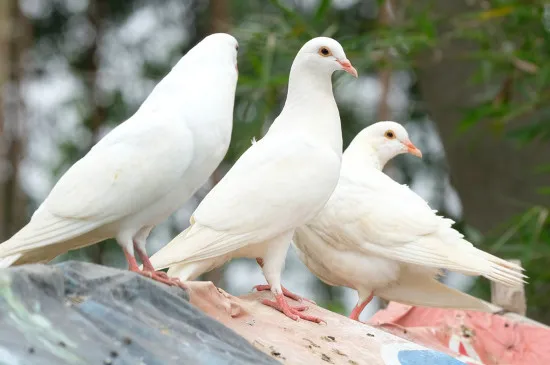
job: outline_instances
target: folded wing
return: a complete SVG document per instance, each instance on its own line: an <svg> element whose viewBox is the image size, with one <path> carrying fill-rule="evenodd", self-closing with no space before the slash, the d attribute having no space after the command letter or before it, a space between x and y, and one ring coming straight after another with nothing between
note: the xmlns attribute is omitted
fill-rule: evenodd
<svg viewBox="0 0 550 365"><path fill-rule="evenodd" d="M471 275L482 275L490 279L509 285L518 285L523 282L524 276L520 267L475 248L472 244L463 239L463 235L452 228L453 221L437 215L428 204L406 186L397 183L382 172L372 169L364 180L358 181L342 177L337 189L324 210L310 225L318 234L322 235L328 243L341 249L352 248L407 263L447 269Z"/></svg>

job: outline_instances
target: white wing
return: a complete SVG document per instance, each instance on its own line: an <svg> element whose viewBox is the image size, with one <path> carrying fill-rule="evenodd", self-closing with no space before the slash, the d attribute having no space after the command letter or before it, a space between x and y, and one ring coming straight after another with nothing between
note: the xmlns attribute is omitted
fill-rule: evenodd
<svg viewBox="0 0 550 365"><path fill-rule="evenodd" d="M193 157L193 139L190 131L184 126L174 127L171 121L164 120L160 122L152 119L147 121L138 121L131 119L116 128L64 174L28 224L12 238L0 246L0 257L68 240L104 225L143 210L169 192L180 183Z"/></svg>
<svg viewBox="0 0 550 365"><path fill-rule="evenodd" d="M193 140L191 132L182 124L175 129L172 123L163 121L159 123L153 119L146 122L131 123L133 119L124 123L103 141L99 142L89 153L70 168L54 187L44 203L44 207L53 214L61 217L112 221L142 210L172 190L181 180L193 156Z"/></svg>
<svg viewBox="0 0 550 365"><path fill-rule="evenodd" d="M452 228L453 221L436 215L429 205L406 186L399 184L378 170L369 169L363 178L353 179L343 176L335 192L320 215L308 225L326 239L331 245L344 249L364 250L369 253L408 263L453 270L472 275L480 275L512 285L521 283L524 277L521 273L521 268L477 249L458 232Z"/></svg>
<svg viewBox="0 0 550 365"><path fill-rule="evenodd" d="M181 234L151 258L154 267L166 267L179 262L190 262L220 256L249 245L263 242L295 228L309 220L322 208L337 182L340 163L340 158L332 150L311 144L300 138L289 138L284 141L272 140L267 136L249 148L226 175L203 200L193 215L194 222L189 231Z"/></svg>

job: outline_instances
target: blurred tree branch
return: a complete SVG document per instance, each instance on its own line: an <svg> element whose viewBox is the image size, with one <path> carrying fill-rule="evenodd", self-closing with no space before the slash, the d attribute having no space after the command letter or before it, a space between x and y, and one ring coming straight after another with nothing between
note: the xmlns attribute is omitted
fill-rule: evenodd
<svg viewBox="0 0 550 365"><path fill-rule="evenodd" d="M88 147L82 150L86 152L99 141L101 129L107 122L107 108L102 102L102 98L98 83L98 74L100 66L100 59L99 48L104 32L104 20L109 18L109 0L91 0L87 9L86 15L93 28L94 34L94 38L90 46L82 50L78 57L72 62L77 73L85 76L81 78L86 85L88 111L85 119L85 123L91 133L91 138ZM88 254L92 262L99 264L103 264L104 257L105 243L101 243L84 249Z"/></svg>
<svg viewBox="0 0 550 365"><path fill-rule="evenodd" d="M381 121L390 120L392 119L392 112L388 102L390 92L392 71L391 62L391 55L389 50L386 50L382 59L383 69L379 71L378 76L382 89L377 114L377 119ZM395 12L393 0L385 0L379 10L379 22L382 27L390 27L395 20Z"/></svg>
<svg viewBox="0 0 550 365"><path fill-rule="evenodd" d="M24 130L24 108L21 91L24 70L23 59L32 31L29 24L21 13L17 0L4 0L0 6L0 169L1 173L0 178L0 242L8 238L22 226L26 219L26 211L25 196L18 182L20 165L24 152L25 135Z"/></svg>
<svg viewBox="0 0 550 365"><path fill-rule="evenodd" d="M210 0L210 34L214 33L223 32L229 32L231 28L231 19L229 10L230 6L229 2L225 0Z"/></svg>
<svg viewBox="0 0 550 365"><path fill-rule="evenodd" d="M90 48L82 54L82 61L79 71L91 77L83 79L88 81L89 99L89 104L91 108L90 117L90 130L92 134L91 148L99 139L100 128L106 120L106 109L101 102L100 91L98 87L99 56L98 47L103 35L103 23L104 19L108 18L109 0L96 0L90 2L87 15L95 31L95 38Z"/></svg>

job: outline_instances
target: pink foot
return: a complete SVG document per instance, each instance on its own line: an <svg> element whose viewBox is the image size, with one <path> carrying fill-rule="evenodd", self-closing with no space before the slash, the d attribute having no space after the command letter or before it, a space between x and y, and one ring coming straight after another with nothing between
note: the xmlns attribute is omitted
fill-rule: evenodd
<svg viewBox="0 0 550 365"><path fill-rule="evenodd" d="M178 278L170 278L165 272L159 271L150 271L145 270L141 271L137 271L137 273L144 276L152 279L159 282L172 286L177 286L183 289L188 289L186 285Z"/></svg>
<svg viewBox="0 0 550 365"><path fill-rule="evenodd" d="M152 279L159 282L172 286L178 286L183 289L187 289L187 286L177 278L170 278L165 272L159 271L155 271L148 258L147 255L138 249L138 254L142 260L144 264L144 269L140 270L137 264L135 257L125 250L123 250L129 265L129 270L137 273L141 275Z"/></svg>
<svg viewBox="0 0 550 365"><path fill-rule="evenodd" d="M313 304L317 304L314 301L300 296L291 292L282 286L283 295L297 301L301 302L305 300ZM268 284L266 285L258 285L252 288L258 291L260 291L271 290L271 286ZM259 266L263 269L264 264L264 260L261 258L256 258L256 260Z"/></svg>
<svg viewBox="0 0 550 365"><path fill-rule="evenodd" d="M279 294L275 296L276 300L277 301L273 301L265 299L261 303L278 310L293 320L297 320L300 318L311 322L320 323L325 321L315 316L311 316L301 313L309 307L305 306L301 306L291 307L287 302L283 294Z"/></svg>
<svg viewBox="0 0 550 365"><path fill-rule="evenodd" d="M305 301L309 302L313 304L317 304L314 301L307 298L302 297L292 292L291 292L284 287L282 285L282 291L283 295L289 298L300 302ZM262 285L257 285L252 288L258 291L262 291L271 290L271 286L269 284L266 284Z"/></svg>

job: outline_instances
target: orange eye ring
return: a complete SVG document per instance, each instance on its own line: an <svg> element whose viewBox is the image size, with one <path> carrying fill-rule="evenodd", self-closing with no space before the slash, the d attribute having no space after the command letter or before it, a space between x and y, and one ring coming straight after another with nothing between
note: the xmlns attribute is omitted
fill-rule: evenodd
<svg viewBox="0 0 550 365"><path fill-rule="evenodd" d="M395 133L391 130L387 130L384 135L386 138L391 139L395 139L396 137Z"/></svg>
<svg viewBox="0 0 550 365"><path fill-rule="evenodd" d="M328 47L324 46L323 46L319 48L318 54L322 56L323 57L327 57L332 55L332 53Z"/></svg>

